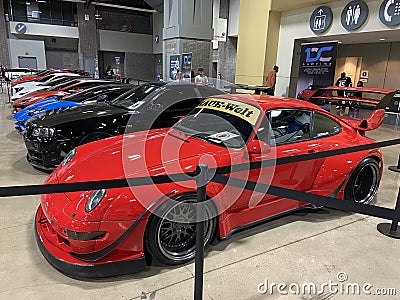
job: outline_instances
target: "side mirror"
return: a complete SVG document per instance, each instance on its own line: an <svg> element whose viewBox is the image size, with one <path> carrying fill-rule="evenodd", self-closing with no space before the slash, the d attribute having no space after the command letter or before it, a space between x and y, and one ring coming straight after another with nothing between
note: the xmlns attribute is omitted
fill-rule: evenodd
<svg viewBox="0 0 400 300"><path fill-rule="evenodd" d="M99 102L103 102L107 100L108 98L108 96L106 95L102 95L98 97L96 101Z"/></svg>
<svg viewBox="0 0 400 300"><path fill-rule="evenodd" d="M254 155L267 154L271 152L271 147L266 143L260 140L253 140L249 142L246 147L247 153L250 155Z"/></svg>

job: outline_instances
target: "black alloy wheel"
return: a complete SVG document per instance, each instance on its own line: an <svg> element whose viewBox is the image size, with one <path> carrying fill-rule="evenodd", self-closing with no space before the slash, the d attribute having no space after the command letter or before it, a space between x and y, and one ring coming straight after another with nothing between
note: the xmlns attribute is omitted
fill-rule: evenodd
<svg viewBox="0 0 400 300"><path fill-rule="evenodd" d="M380 181L380 165L375 159L371 158L366 158L359 164L353 172L349 180L345 189L345 199L353 201L357 203L365 204L369 204L375 199L378 189Z"/></svg>
<svg viewBox="0 0 400 300"><path fill-rule="evenodd" d="M181 195L163 203L150 218L147 227L145 235L145 241L146 249L154 259L155 258L164 265L177 265L182 264L194 259L195 253L195 243L196 225L195 221L196 211L196 194L190 194L188 195ZM217 220L215 216L215 205L209 200L205 206L205 224L204 228L205 238L205 245L212 241L216 231Z"/></svg>

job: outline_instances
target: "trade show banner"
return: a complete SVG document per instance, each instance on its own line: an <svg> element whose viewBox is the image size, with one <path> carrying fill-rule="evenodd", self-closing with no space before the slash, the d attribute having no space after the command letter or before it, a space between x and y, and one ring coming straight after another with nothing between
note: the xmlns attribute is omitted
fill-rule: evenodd
<svg viewBox="0 0 400 300"><path fill-rule="evenodd" d="M338 42L324 42L322 43L309 43L301 45L301 53L296 95L301 91L312 85L319 87L333 86L334 82Z"/></svg>
<svg viewBox="0 0 400 300"><path fill-rule="evenodd" d="M179 81L179 76L178 72L180 72L180 54L173 54L175 55L170 55L169 64L169 81Z"/></svg>
<svg viewBox="0 0 400 300"><path fill-rule="evenodd" d="M182 54L182 81L190 82L191 81L192 59L192 53L185 53L187 54Z"/></svg>

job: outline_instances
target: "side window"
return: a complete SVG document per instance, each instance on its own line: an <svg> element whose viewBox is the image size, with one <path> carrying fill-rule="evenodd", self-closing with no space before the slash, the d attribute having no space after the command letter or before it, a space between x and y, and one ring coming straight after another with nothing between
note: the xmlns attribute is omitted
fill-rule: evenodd
<svg viewBox="0 0 400 300"><path fill-rule="evenodd" d="M319 113L316 113L314 119L313 137L319 138L336 134L340 132L342 128L341 127L339 123L329 117Z"/></svg>
<svg viewBox="0 0 400 300"><path fill-rule="evenodd" d="M300 141L310 139L310 132L312 117L311 112L309 111L297 109L281 109L279 110L273 110L269 112L269 119L271 124L272 130L270 140L270 145L278 145L297 142Z"/></svg>
<svg viewBox="0 0 400 300"><path fill-rule="evenodd" d="M266 143L269 143L270 135L270 126L266 116L264 115L262 119L259 127L256 134L255 139L258 140L262 141Z"/></svg>

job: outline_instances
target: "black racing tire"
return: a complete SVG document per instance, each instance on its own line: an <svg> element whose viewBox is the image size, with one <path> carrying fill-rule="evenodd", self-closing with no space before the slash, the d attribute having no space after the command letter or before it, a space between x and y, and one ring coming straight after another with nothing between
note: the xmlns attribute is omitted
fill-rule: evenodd
<svg viewBox="0 0 400 300"><path fill-rule="evenodd" d="M92 142L107 138L112 137L112 135L107 133L91 133L84 137L79 144L80 145L86 144Z"/></svg>
<svg viewBox="0 0 400 300"><path fill-rule="evenodd" d="M190 205L196 202L196 194L181 194L165 202L158 207L154 214L150 216L145 233L145 241L146 253L152 255L147 261L153 261L153 258L165 265L179 265L191 261L195 256L195 205ZM205 223L205 246L211 242L215 237L217 225L216 208L212 200L207 200L205 207L205 214L207 217ZM181 220L181 222L174 222L168 219L174 219ZM164 218L162 218L168 215L167 219Z"/></svg>
<svg viewBox="0 0 400 300"><path fill-rule="evenodd" d="M380 181L380 165L375 159L371 158L365 158L353 171L344 191L344 198L348 200L363 204L369 204L375 200L379 185Z"/></svg>

